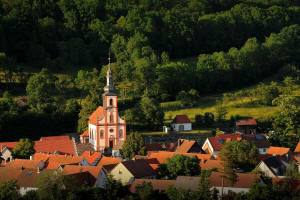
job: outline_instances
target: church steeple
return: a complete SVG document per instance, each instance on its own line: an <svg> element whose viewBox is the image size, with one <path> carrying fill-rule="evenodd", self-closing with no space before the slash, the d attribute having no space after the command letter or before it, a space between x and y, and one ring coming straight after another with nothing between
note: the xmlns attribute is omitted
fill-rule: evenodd
<svg viewBox="0 0 300 200"><path fill-rule="evenodd" d="M109 55L108 62L109 60L107 73L106 77L107 79L107 83L105 87L104 88L104 92L107 93L115 93L115 90L113 82L113 78L111 69L110 64L110 57Z"/></svg>

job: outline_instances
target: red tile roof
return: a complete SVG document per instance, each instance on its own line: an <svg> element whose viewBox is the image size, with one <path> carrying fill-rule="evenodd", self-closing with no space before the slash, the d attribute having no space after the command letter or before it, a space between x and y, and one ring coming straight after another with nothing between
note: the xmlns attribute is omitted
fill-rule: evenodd
<svg viewBox="0 0 300 200"><path fill-rule="evenodd" d="M296 153L300 153L300 141L299 141L294 151Z"/></svg>
<svg viewBox="0 0 300 200"><path fill-rule="evenodd" d="M273 155L277 155L281 156L288 153L290 150L290 148L278 147L270 146L270 147L267 152L267 154Z"/></svg>
<svg viewBox="0 0 300 200"><path fill-rule="evenodd" d="M259 148L268 148L270 147L270 143L269 142L264 134L245 134L241 137L249 142L254 142L258 149Z"/></svg>
<svg viewBox="0 0 300 200"><path fill-rule="evenodd" d="M42 137L41 136L40 141L44 141L55 140L55 141L60 140L70 140L70 137L68 136L50 136L48 137Z"/></svg>
<svg viewBox="0 0 300 200"><path fill-rule="evenodd" d="M173 121L173 123L179 124L182 123L191 123L190 119L185 115L176 115L176 116Z"/></svg>
<svg viewBox="0 0 300 200"><path fill-rule="evenodd" d="M139 160L132 160L124 161L119 164L122 164L135 178L139 178L153 176L155 175L155 172L151 166L146 161L142 159L137 159Z"/></svg>
<svg viewBox="0 0 300 200"><path fill-rule="evenodd" d="M45 160L46 162L46 169L56 169L61 165L73 164L77 164L81 162L83 158L82 156L77 156L59 155L51 154L35 153L33 157L34 160L38 159Z"/></svg>
<svg viewBox="0 0 300 200"><path fill-rule="evenodd" d="M203 170L207 170L215 168L218 169L219 172L223 170L223 168L222 161L220 160L208 160L202 163L204 164L201 164L201 169Z"/></svg>
<svg viewBox="0 0 300 200"><path fill-rule="evenodd" d="M122 161L120 158L106 157L102 157L98 163L97 166L101 166L100 167L104 165L118 164L119 163Z"/></svg>
<svg viewBox="0 0 300 200"><path fill-rule="evenodd" d="M154 152L161 151L163 149L161 144L159 143L154 143L150 144L147 144L145 145L147 153L149 150L150 152Z"/></svg>
<svg viewBox="0 0 300 200"><path fill-rule="evenodd" d="M21 174L22 170L17 168L4 167L0 167L0 185L5 182L13 180L17 180L18 176Z"/></svg>
<svg viewBox="0 0 300 200"><path fill-rule="evenodd" d="M48 154L40 153L35 153L33 156L33 160L43 160L41 161L46 162L48 160L49 156Z"/></svg>
<svg viewBox="0 0 300 200"><path fill-rule="evenodd" d="M80 136L81 137L88 137L89 135L88 130L84 131Z"/></svg>
<svg viewBox="0 0 300 200"><path fill-rule="evenodd" d="M178 145L175 152L186 153L188 153L193 146L196 142L197 141L191 140L183 140L182 144L179 146Z"/></svg>
<svg viewBox="0 0 300 200"><path fill-rule="evenodd" d="M71 165L65 165L63 170L62 175L67 175L74 174L82 172L88 172L92 175L94 179L94 183L95 183L99 176L102 169L101 167L93 166L87 166Z"/></svg>
<svg viewBox="0 0 300 200"><path fill-rule="evenodd" d="M258 125L257 124L257 123L255 119L256 118L251 117L251 118L243 120L240 120L236 122L236 126L253 125L254 126Z"/></svg>
<svg viewBox="0 0 300 200"><path fill-rule="evenodd" d="M37 168L39 164L42 161L40 160L36 160L20 159L16 159L12 161L7 163L6 166L7 167L20 168L24 167L22 168Z"/></svg>
<svg viewBox="0 0 300 200"><path fill-rule="evenodd" d="M89 122L88 123L96 125L97 123L97 118L98 120L102 119L103 115L104 117L103 109L103 108L104 107L100 106L90 115L89 120Z"/></svg>
<svg viewBox="0 0 300 200"><path fill-rule="evenodd" d="M151 183L153 188L153 190L159 190L157 191L161 192L165 191L168 187L169 185L173 185L175 184L175 180L166 180L150 179L135 179L131 185L130 186L130 192L135 193L136 191L136 186L143 184L143 182Z"/></svg>
<svg viewBox="0 0 300 200"><path fill-rule="evenodd" d="M277 178L272 178L272 183L278 183L280 187L281 185L282 187L285 183L289 183L288 184L292 189L294 191L300 190L300 179L293 179Z"/></svg>
<svg viewBox="0 0 300 200"><path fill-rule="evenodd" d="M17 142L2 142L4 143L0 143L0 152L2 152L7 148L11 150L19 143Z"/></svg>
<svg viewBox="0 0 300 200"><path fill-rule="evenodd" d="M62 154L66 154L75 155L74 145L72 140L68 138L69 139L57 139L59 140L52 139L48 139L40 141L35 141L34 144L35 142L34 148L37 153L41 152L48 153L60 152Z"/></svg>
<svg viewBox="0 0 300 200"><path fill-rule="evenodd" d="M221 135L217 135L214 137L209 137L208 139L213 148L214 151L220 151L222 147L222 145L229 141L234 140L238 140L242 139L242 136L239 134L219 134Z"/></svg>
<svg viewBox="0 0 300 200"><path fill-rule="evenodd" d="M218 172L212 172L212 173L209 179L210 185L213 186L218 187L222 187L222 182L223 182L224 184L224 187L245 188L250 188L251 186L255 181L260 179L261 175L255 174L236 173L237 177L237 181L235 182L233 186L225 179L222 181L222 179L223 179L222 176L224 176L224 173Z"/></svg>
<svg viewBox="0 0 300 200"><path fill-rule="evenodd" d="M100 152L86 151L82 153L81 156L85 158L90 165L96 164L93 162L96 162L98 158L98 161L102 155L102 153Z"/></svg>

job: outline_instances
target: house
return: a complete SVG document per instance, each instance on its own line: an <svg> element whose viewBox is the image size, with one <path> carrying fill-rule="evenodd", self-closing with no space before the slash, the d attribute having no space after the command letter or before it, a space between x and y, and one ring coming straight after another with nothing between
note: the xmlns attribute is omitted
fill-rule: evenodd
<svg viewBox="0 0 300 200"><path fill-rule="evenodd" d="M168 180L150 179L135 179L132 184L131 184L129 189L131 193L136 193L136 187L143 184L143 182L150 183L151 183L152 186L154 191L165 192L169 185L174 185L176 181L174 180Z"/></svg>
<svg viewBox="0 0 300 200"><path fill-rule="evenodd" d="M270 147L267 152L267 154L275 156L278 155L278 156L282 156L287 154L291 154L290 148L279 147L271 146Z"/></svg>
<svg viewBox="0 0 300 200"><path fill-rule="evenodd" d="M145 160L141 159L139 160L132 160L124 161L116 165L110 172L111 176L112 174L113 179L118 180L124 185L131 184L136 178L153 179L155 178L155 172L151 167Z"/></svg>
<svg viewBox="0 0 300 200"><path fill-rule="evenodd" d="M120 118L118 113L117 96L113 82L112 72L110 67L110 63L108 64L107 77L106 75L107 83L104 88L104 92L102 96L103 102L103 106L104 107L100 106L90 115L88 123L88 127L89 143L91 144L95 151L103 151L107 148L112 148L120 141L126 141L126 121Z"/></svg>
<svg viewBox="0 0 300 200"><path fill-rule="evenodd" d="M256 182L256 181L260 181L261 185L263 182L261 178L261 175L256 174L252 174L236 173L237 177L237 181L232 185L225 179L224 178L224 173L216 172L212 172L210 178L209 176L208 181L209 183L212 188L217 190L219 195L221 196L225 194L228 194L232 192L236 193L241 192L248 192L250 189L252 184ZM182 176L178 176L174 185L176 189L183 189L187 190L196 191L199 187L199 183L201 179L201 177Z"/></svg>
<svg viewBox="0 0 300 200"><path fill-rule="evenodd" d="M88 130L84 131L80 136L80 142L83 144L89 144L89 134Z"/></svg>
<svg viewBox="0 0 300 200"><path fill-rule="evenodd" d="M113 148L112 151L112 156L115 157L121 158L122 157L121 152L124 142L124 140L119 141Z"/></svg>
<svg viewBox="0 0 300 200"><path fill-rule="evenodd" d="M0 153L2 159L6 161L11 161L13 159L12 154L12 149L19 143L17 142L6 142L4 143L0 143L0 151L1 155Z"/></svg>
<svg viewBox="0 0 300 200"><path fill-rule="evenodd" d="M81 173L86 173L90 174L89 182L89 186L105 188L107 181L106 173L101 167L93 166L88 166L70 165L65 165L62 172L62 175L69 175Z"/></svg>
<svg viewBox="0 0 300 200"><path fill-rule="evenodd" d="M0 167L0 185L2 185L2 183L14 180L17 180L18 176L21 174L22 170L19 168L2 167Z"/></svg>
<svg viewBox="0 0 300 200"><path fill-rule="evenodd" d="M45 167L45 163L43 161L39 160L34 160L20 159L16 159L12 161L7 163L5 167L19 168L19 169L21 168L26 169L31 168L35 169L39 168L40 170L44 168Z"/></svg>
<svg viewBox="0 0 300 200"><path fill-rule="evenodd" d="M235 140L238 141L242 140L246 140L249 142L254 142L257 147L260 155L261 154L266 154L267 151L270 145L269 142L265 136L266 135L260 134L253 135L251 134L243 134L245 135L237 134L223 134L219 135L214 136L216 137L211 137L207 138L202 147L202 148L206 153L214 155L217 155L220 151L223 145L227 142Z"/></svg>
<svg viewBox="0 0 300 200"><path fill-rule="evenodd" d="M82 153L81 156L81 157L85 158L89 165L92 166L96 166L99 161L103 155L103 153L102 152L86 151Z"/></svg>
<svg viewBox="0 0 300 200"><path fill-rule="evenodd" d="M235 140L239 141L242 140L242 136L239 134L223 134L219 135L214 136L216 137L211 137L207 138L202 147L203 151L207 153L215 156L219 153L221 149L223 144L230 141Z"/></svg>
<svg viewBox="0 0 300 200"><path fill-rule="evenodd" d="M173 121L171 125L171 126L173 130L178 132L179 131L191 131L192 129L192 124L189 118L185 115L176 115L176 116Z"/></svg>
<svg viewBox="0 0 300 200"><path fill-rule="evenodd" d="M265 135L263 134L246 134L242 135L242 137L243 139L249 141L247 142L251 142L255 143L256 147L258 148L259 154L266 154L270 146L270 144Z"/></svg>
<svg viewBox="0 0 300 200"><path fill-rule="evenodd" d="M208 160L204 161L204 162L200 164L201 168L201 170L207 170L216 169L220 172L222 172L224 168L222 164L222 161L220 160Z"/></svg>
<svg viewBox="0 0 300 200"><path fill-rule="evenodd" d="M201 146L194 140L179 139L178 142L177 148L176 148L175 152L184 153L204 153Z"/></svg>
<svg viewBox="0 0 300 200"><path fill-rule="evenodd" d="M257 169L262 172L267 176L270 177L276 177L283 176L285 172L286 168L285 165L282 164L282 162L279 157L275 156L273 156L259 162L259 163L256 168Z"/></svg>
<svg viewBox="0 0 300 200"><path fill-rule="evenodd" d="M257 127L257 123L255 119L256 118L251 117L251 118L240 120L236 122L236 131L241 133L244 134L256 134L257 130L256 132Z"/></svg>

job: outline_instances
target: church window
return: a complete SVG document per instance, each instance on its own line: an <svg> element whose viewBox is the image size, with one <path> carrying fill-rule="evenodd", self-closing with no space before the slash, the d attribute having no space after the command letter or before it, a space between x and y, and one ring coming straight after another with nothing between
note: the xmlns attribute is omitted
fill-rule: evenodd
<svg viewBox="0 0 300 200"><path fill-rule="evenodd" d="M104 131L102 129L100 132L100 138L103 139L104 137Z"/></svg>
<svg viewBox="0 0 300 200"><path fill-rule="evenodd" d="M122 138L123 138L123 130L121 128L119 131L119 137Z"/></svg>
<svg viewBox="0 0 300 200"><path fill-rule="evenodd" d="M115 121L114 120L113 118L114 118L112 113L110 116L110 121L111 123Z"/></svg>
<svg viewBox="0 0 300 200"><path fill-rule="evenodd" d="M110 106L114 105L113 104L113 99L110 99Z"/></svg>
<svg viewBox="0 0 300 200"><path fill-rule="evenodd" d="M108 130L112 133L114 130L112 129Z"/></svg>

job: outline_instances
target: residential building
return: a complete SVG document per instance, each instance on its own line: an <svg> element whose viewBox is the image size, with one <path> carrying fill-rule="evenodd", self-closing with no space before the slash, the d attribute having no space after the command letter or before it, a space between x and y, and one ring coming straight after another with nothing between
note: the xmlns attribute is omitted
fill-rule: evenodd
<svg viewBox="0 0 300 200"><path fill-rule="evenodd" d="M96 166L101 158L102 158L103 154L102 152L86 151L82 153L81 156L82 157L86 159L86 160L90 166Z"/></svg>
<svg viewBox="0 0 300 200"><path fill-rule="evenodd" d="M202 149L201 145L200 145L194 140L179 139L178 142L178 144L176 148L175 152L184 153L205 153Z"/></svg>
<svg viewBox="0 0 300 200"><path fill-rule="evenodd" d="M284 164L282 162L278 156L273 156L271 157L270 157L261 161L260 162L257 166L256 169L257 169L262 172L263 172L265 176L270 177L279 177L284 175L286 168Z"/></svg>
<svg viewBox="0 0 300 200"><path fill-rule="evenodd" d="M239 132L243 134L256 134L257 132L257 123L255 119L256 118L250 117L252 118L240 120L236 122L236 132Z"/></svg>
<svg viewBox="0 0 300 200"><path fill-rule="evenodd" d="M153 179L155 178L155 172L151 167L145 160L141 159L139 160L132 160L124 161L116 165L110 172L111 176L112 174L113 179L118 180L124 185L131 184L136 178Z"/></svg>
<svg viewBox="0 0 300 200"><path fill-rule="evenodd" d="M135 179L132 184L131 184L129 189L131 193L136 193L136 187L143 184L144 182L149 183L151 183L152 186L154 191L165 192L168 187L168 186L173 185L175 184L176 180L167 180L149 179Z"/></svg>
<svg viewBox="0 0 300 200"><path fill-rule="evenodd" d="M120 141L124 141L126 138L126 121L120 118L118 112L118 107L117 102L118 104L117 96L113 82L112 72L110 67L110 63L108 64L107 77L106 75L107 83L104 89L104 94L102 95L103 103L103 107L99 106L91 115L89 118L88 124L89 142L96 151L104 151L105 148L112 148Z"/></svg>
<svg viewBox="0 0 300 200"><path fill-rule="evenodd" d="M35 169L39 168L40 170L44 168L45 167L45 163L41 160L34 160L20 159L16 159L12 161L7 163L5 166L6 167L21 168L26 169L31 168Z"/></svg>
<svg viewBox="0 0 300 200"><path fill-rule="evenodd" d="M191 131L192 129L192 124L189 118L185 115L176 115L176 116L173 121L171 125L171 126L173 130L178 132L181 131Z"/></svg>

